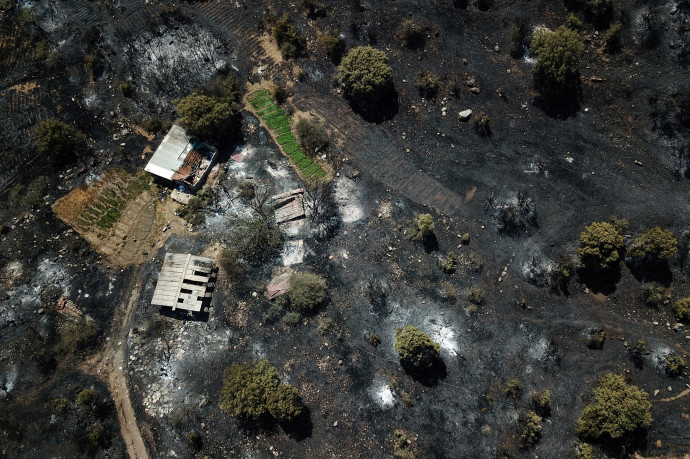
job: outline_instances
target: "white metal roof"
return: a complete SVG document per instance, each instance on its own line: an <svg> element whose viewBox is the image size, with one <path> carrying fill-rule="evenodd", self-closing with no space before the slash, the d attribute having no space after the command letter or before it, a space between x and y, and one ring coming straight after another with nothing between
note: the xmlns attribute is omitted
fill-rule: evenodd
<svg viewBox="0 0 690 459"><path fill-rule="evenodd" d="M202 309L202 300L206 293L206 286L209 281L212 259L195 256L189 254L181 254L167 253L157 282L151 303L152 305L172 307L173 311L179 309L197 312Z"/></svg>
<svg viewBox="0 0 690 459"><path fill-rule="evenodd" d="M189 138L183 128L177 125L173 125L155 152L146 166L145 170L153 174L170 180L175 172L182 164L189 151Z"/></svg>

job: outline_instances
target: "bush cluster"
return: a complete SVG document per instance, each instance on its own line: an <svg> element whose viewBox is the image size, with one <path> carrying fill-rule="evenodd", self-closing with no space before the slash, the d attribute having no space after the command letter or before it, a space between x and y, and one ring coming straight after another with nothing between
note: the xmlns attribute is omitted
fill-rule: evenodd
<svg viewBox="0 0 690 459"><path fill-rule="evenodd" d="M541 422L543 418L533 411L529 411L521 420L522 428L519 439L519 446L522 448L528 448L534 445L539 441L542 428Z"/></svg>
<svg viewBox="0 0 690 459"><path fill-rule="evenodd" d="M223 384L220 395L220 408L227 413L244 421L254 422L271 418L280 422L291 422L304 413L305 408L300 399L297 390L292 386L280 384L276 369L270 365L266 359L261 359L251 366L239 364L233 364L224 371Z"/></svg>
<svg viewBox="0 0 690 459"><path fill-rule="evenodd" d="M313 155L324 150L329 145L329 139L325 129L321 124L308 118L303 117L298 119L294 126L294 131L298 138L300 147L309 155Z"/></svg>
<svg viewBox="0 0 690 459"><path fill-rule="evenodd" d="M669 376L673 377L677 377L681 376L686 366L685 360L679 355L674 354L667 357L665 361L666 372Z"/></svg>
<svg viewBox="0 0 690 459"><path fill-rule="evenodd" d="M676 301L673 308L674 316L678 322L690 322L690 298L683 298Z"/></svg>
<svg viewBox="0 0 690 459"><path fill-rule="evenodd" d="M70 163L81 157L86 153L87 147L86 136L79 130L69 125L54 118L50 118L37 124L35 131L37 138L37 146L39 154L46 155L48 160L60 167Z"/></svg>
<svg viewBox="0 0 690 459"><path fill-rule="evenodd" d="M435 74L426 69L418 72L414 79L414 83L422 97L431 99L436 96L440 88L440 78Z"/></svg>
<svg viewBox="0 0 690 459"><path fill-rule="evenodd" d="M396 340L394 346L395 350L398 352L401 363L404 367L420 370L431 368L440 356L440 345L431 340L429 336L414 326L409 325L396 330Z"/></svg>
<svg viewBox="0 0 690 459"><path fill-rule="evenodd" d="M594 401L585 407L578 423L577 431L580 436L591 439L600 439L609 438L615 441L622 438L640 428L644 428L650 425L653 419L650 412L651 404L648 399L648 394L634 385L627 384L623 376L609 373L601 379L593 391Z"/></svg>
<svg viewBox="0 0 690 459"><path fill-rule="evenodd" d="M606 222L594 222L585 228L585 229L580 235L580 246L577 250L583 264L586 268L596 270L606 270L611 269L617 266L620 260L621 251L623 250L624 244L622 236L618 229L613 224Z"/></svg>
<svg viewBox="0 0 690 459"><path fill-rule="evenodd" d="M219 259L219 264L231 279L236 279L245 272L247 266L257 266L279 254L283 243L283 235L277 225L260 218L239 219L227 235L228 247L221 252Z"/></svg>
<svg viewBox="0 0 690 459"><path fill-rule="evenodd" d="M233 135L237 133L238 110L236 105L217 98L198 93L193 93L181 99L176 102L176 108L180 115L180 125L185 129L188 134L206 139L216 139L226 137L230 134Z"/></svg>
<svg viewBox="0 0 690 459"><path fill-rule="evenodd" d="M336 34L331 35L325 35L320 38L320 42L324 47L327 55L334 63L338 64L341 60L346 48L346 43Z"/></svg>
<svg viewBox="0 0 690 459"><path fill-rule="evenodd" d="M282 55L286 59L298 57L304 52L306 45L306 40L303 34L293 25L291 20L287 15L283 15L275 24L272 30L273 37L276 41Z"/></svg>
<svg viewBox="0 0 690 459"><path fill-rule="evenodd" d="M405 46L411 49L422 48L425 44L427 36L427 27L411 19L407 19L400 26L400 34Z"/></svg>
<svg viewBox="0 0 690 459"><path fill-rule="evenodd" d="M576 79L581 55L584 50L584 46L577 32L565 26L562 26L552 32L542 29L538 30L533 36L531 44L531 49L538 58L533 70L536 77L548 86L563 87L571 83Z"/></svg>
<svg viewBox="0 0 690 459"><path fill-rule="evenodd" d="M637 262L656 263L671 257L677 253L677 248L678 242L671 231L656 226L643 232L641 235L634 239L627 251L627 255Z"/></svg>
<svg viewBox="0 0 690 459"><path fill-rule="evenodd" d="M419 214L414 221L414 226L411 228L409 236L411 240L417 241L421 241L432 236L435 228L432 216L429 214Z"/></svg>
<svg viewBox="0 0 690 459"><path fill-rule="evenodd" d="M290 278L290 288L287 294L290 308L300 312L311 312L326 300L327 296L327 288L325 279L317 274L306 272L294 273Z"/></svg>
<svg viewBox="0 0 690 459"><path fill-rule="evenodd" d="M36 209L44 202L43 199L49 189L50 179L45 176L41 176L31 181L27 187L20 184L13 187L10 192L10 202L21 209Z"/></svg>
<svg viewBox="0 0 690 459"><path fill-rule="evenodd" d="M339 65L336 80L343 88L346 97L359 101L365 100L374 101L383 99L393 89L393 77L392 70L388 63L388 57L384 52L368 46L360 46L350 50Z"/></svg>

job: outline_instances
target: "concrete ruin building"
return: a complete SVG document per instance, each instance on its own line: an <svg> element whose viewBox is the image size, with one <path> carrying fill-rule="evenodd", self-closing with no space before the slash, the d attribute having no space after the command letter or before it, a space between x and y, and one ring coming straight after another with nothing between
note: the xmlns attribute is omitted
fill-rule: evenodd
<svg viewBox="0 0 690 459"><path fill-rule="evenodd" d="M194 312L200 312L203 306L204 299L211 296L208 290L213 280L214 271L211 259L187 254L167 253L164 258L163 265L156 285L151 304L160 307L170 307L174 311L179 309Z"/></svg>
<svg viewBox="0 0 690 459"><path fill-rule="evenodd" d="M187 135L184 129L177 125L173 125L144 169L152 174L194 191L198 190L203 183L215 162L218 156L218 149L202 143Z"/></svg>

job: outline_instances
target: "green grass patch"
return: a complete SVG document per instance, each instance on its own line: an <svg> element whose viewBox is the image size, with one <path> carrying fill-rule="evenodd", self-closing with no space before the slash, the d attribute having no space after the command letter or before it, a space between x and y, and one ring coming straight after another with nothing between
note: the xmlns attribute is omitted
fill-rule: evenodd
<svg viewBox="0 0 690 459"><path fill-rule="evenodd" d="M282 146L284 151L288 156L291 156L299 151L300 151L299 146L295 143L297 142L289 142Z"/></svg>
<svg viewBox="0 0 690 459"><path fill-rule="evenodd" d="M307 157L306 156L303 152L300 151L291 156L293 163L297 164Z"/></svg>
<svg viewBox="0 0 690 459"><path fill-rule="evenodd" d="M266 122L267 126L272 130L275 130L289 125L289 123L286 117L280 117L270 121Z"/></svg>
<svg viewBox="0 0 690 459"><path fill-rule="evenodd" d="M256 91L250 96L250 100L254 100L262 96L268 95L270 92L270 90L266 89L261 89Z"/></svg>
<svg viewBox="0 0 690 459"><path fill-rule="evenodd" d="M304 174L308 177L314 174L319 170L321 169L319 165L315 163L314 163L305 169L304 170Z"/></svg>
<svg viewBox="0 0 690 459"><path fill-rule="evenodd" d="M111 209L100 217L97 223L99 226L105 229L112 228L117 222L121 216L120 212L115 209Z"/></svg>
<svg viewBox="0 0 690 459"><path fill-rule="evenodd" d="M298 165L298 166L300 170L304 170L313 164L313 162L311 159L307 158L304 158Z"/></svg>
<svg viewBox="0 0 690 459"><path fill-rule="evenodd" d="M322 169L318 171L312 176L316 179L320 179L326 176L326 172Z"/></svg>
<svg viewBox="0 0 690 459"><path fill-rule="evenodd" d="M287 133L280 135L277 137L277 141L280 146L284 145L290 142L295 142L295 139L292 133Z"/></svg>
<svg viewBox="0 0 690 459"><path fill-rule="evenodd" d="M256 102L253 102L252 105L255 109L260 110L266 109L270 106L274 105L273 99L267 98Z"/></svg>
<svg viewBox="0 0 690 459"><path fill-rule="evenodd" d="M275 131L276 135L280 135L291 132L291 130L290 126L287 126L280 128Z"/></svg>
<svg viewBox="0 0 690 459"><path fill-rule="evenodd" d="M277 109L279 110L273 111L273 112L266 115L262 116L263 121L271 121L280 117L284 117L285 113L285 111L281 108Z"/></svg>
<svg viewBox="0 0 690 459"><path fill-rule="evenodd" d="M262 118L281 107L274 103L262 109L257 112L257 116Z"/></svg>

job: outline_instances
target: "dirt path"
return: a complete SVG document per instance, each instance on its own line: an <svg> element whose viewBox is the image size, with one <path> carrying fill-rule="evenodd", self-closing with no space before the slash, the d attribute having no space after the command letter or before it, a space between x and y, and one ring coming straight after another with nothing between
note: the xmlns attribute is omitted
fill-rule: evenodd
<svg viewBox="0 0 690 459"><path fill-rule="evenodd" d="M128 298L118 305L113 318L110 337L103 350L92 358L84 362L81 369L86 372L94 375L106 382L115 405L121 430L121 434L126 445L129 457L133 459L148 459L149 455L139 427L130 397L126 374L126 354L127 338L138 300L141 287L134 285ZM130 283L139 278L139 271L132 275Z"/></svg>

